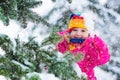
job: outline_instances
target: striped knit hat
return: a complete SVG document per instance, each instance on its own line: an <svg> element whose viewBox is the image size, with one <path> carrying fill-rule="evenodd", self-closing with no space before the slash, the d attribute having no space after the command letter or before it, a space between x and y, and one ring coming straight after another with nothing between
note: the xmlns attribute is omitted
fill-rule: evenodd
<svg viewBox="0 0 120 80"><path fill-rule="evenodd" d="M71 14L70 16L70 20L68 26L69 31L70 30L74 28L80 28L87 29L86 25L85 24L84 18L79 14Z"/></svg>
<svg viewBox="0 0 120 80"><path fill-rule="evenodd" d="M89 12L81 13L83 14L79 13L72 14L74 13L72 13L69 18L68 23L69 21L68 25L68 29L66 30L62 30L64 31L57 32L58 34L63 36L65 34L72 31L74 27L75 28L82 28L88 30L88 33L89 31L90 35L94 35L94 22L93 21L95 18L96 17L91 15L95 15L93 13L88 11Z"/></svg>

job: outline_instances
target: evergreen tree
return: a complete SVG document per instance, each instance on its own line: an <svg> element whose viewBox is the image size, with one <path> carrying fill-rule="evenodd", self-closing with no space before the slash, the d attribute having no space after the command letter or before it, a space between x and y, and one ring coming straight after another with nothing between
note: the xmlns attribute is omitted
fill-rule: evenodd
<svg viewBox="0 0 120 80"><path fill-rule="evenodd" d="M12 19L20 22L21 23L21 27L25 28L26 27L27 27L28 20L29 21L37 23L41 22L47 25L49 24L40 16L36 13L31 10L31 9L41 5L42 3L42 1L32 0L1 0L0 3L0 19L3 21L4 25L8 26L9 25L9 21Z"/></svg>
<svg viewBox="0 0 120 80"><path fill-rule="evenodd" d="M49 48L46 50L43 49L43 47L48 46L51 44L55 44L53 45L55 46L57 42L55 42L60 40L59 36L56 35L56 30L53 30L50 36L41 43L41 45L37 43L34 39L36 37L30 37L28 42L24 42L20 41L19 36L16 40L15 38L15 42L16 46L15 46L7 35L1 34L0 35L0 47L5 51L5 55L4 56L0 56L0 64L1 62L0 69L0 75L3 75L11 79L12 80L21 80L23 76L24 77L28 80L38 79L39 80L40 78L34 74L33 77L28 78L27 74L29 73L36 72L41 73L42 69L43 70L40 66L43 64L47 67L48 71L48 73L52 73L57 77L58 77L62 80L80 80L80 79L77 75L77 74L73 69L71 65L71 63L77 58L72 57L71 53L67 55L62 58L59 59L58 55L57 57L57 51L56 49L51 51L49 49L51 48ZM50 26L48 22L45 19L49 17L44 18L44 19L36 13L30 10L30 8L33 8L39 5L40 5L41 1L29 0L10 0L4 1L4 0L0 2L1 3L0 8L0 18L6 26L8 26L11 19L22 22L21 23L21 27L25 27L24 28L27 26L28 19L29 20L33 22L40 22L45 25L48 26ZM61 19L59 23L61 22L63 24L67 22L68 21L64 21L66 17L62 19ZM63 26L61 25L57 25L61 28ZM85 80L85 78L81 78L81 80ZM68 1L71 3L71 1L69 0Z"/></svg>
<svg viewBox="0 0 120 80"><path fill-rule="evenodd" d="M13 49L13 45L8 36L0 34L0 45L2 49L6 52L5 56L1 56L0 61L2 64L0 66L0 74L6 76L11 78L9 79L16 80L20 80L23 76L25 77L27 73L36 72L41 73L41 70L40 65L43 64L48 67L48 72L51 73L56 74L54 75L58 77L62 80L80 80L80 79L77 75L77 74L73 69L71 65L74 59L70 53L62 58L57 57L57 51L56 49L51 51L49 49L51 48L45 49L42 48L51 44L56 43L56 42L59 38L59 36L57 36L55 31L52 31L52 34L39 45L38 43L34 41L34 38L30 38L29 42L25 43L26 42L21 42L19 38L14 41L16 41L16 45L15 49ZM83 77L82 80L85 80Z"/></svg>

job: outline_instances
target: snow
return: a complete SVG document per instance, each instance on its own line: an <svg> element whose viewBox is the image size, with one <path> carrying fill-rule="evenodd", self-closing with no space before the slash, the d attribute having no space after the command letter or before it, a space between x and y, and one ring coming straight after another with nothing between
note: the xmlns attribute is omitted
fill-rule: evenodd
<svg viewBox="0 0 120 80"><path fill-rule="evenodd" d="M42 80L60 80L58 78L53 75L55 74L51 74L44 72L40 73L34 72L32 73L28 73L27 75L29 78L34 75L40 76L38 77Z"/></svg>
<svg viewBox="0 0 120 80"><path fill-rule="evenodd" d="M7 80L4 76L0 75L0 80Z"/></svg>
<svg viewBox="0 0 120 80"><path fill-rule="evenodd" d="M75 71L76 71L78 77L79 76L80 77L85 76L86 78L86 74L84 73L82 73L81 69L79 67L76 63L73 63L72 66Z"/></svg>
<svg viewBox="0 0 120 80"><path fill-rule="evenodd" d="M20 28L19 24L13 20L12 21L11 19L10 24L9 26L4 26L1 20L0 23L0 33L8 35L11 39L12 41L15 38L17 38L19 34L20 39L22 39L22 40L27 42L28 40L29 35L33 34L31 35L36 36L36 40L38 41L42 41L43 39L44 38L48 36L48 35L41 36L40 37L39 32L43 30L43 26L42 29L37 29L32 32L32 33L30 32L32 28L33 25L34 27L34 24L33 23L29 23L28 26L30 26L25 29ZM34 9L31 9L36 12L41 16L44 16L48 14L51 9L55 6L56 6L55 4L50 1L52 0L42 0L43 2L42 6ZM116 80L116 76L111 73L109 73L105 71L104 71L98 67L96 67L95 70L95 75L96 75L98 80ZM74 0L72 4L65 3L67 4L64 5L68 5L70 6L65 8L70 8L72 10L76 9L75 10L78 11L76 10L83 11L85 10L83 9L82 9L80 5L85 6L84 4L88 5L86 4L88 4L86 0ZM50 74L45 72L39 73L34 73L36 72L27 74L29 76L36 74L39 75L42 80L60 80L52 74ZM57 14L54 14L55 16L51 18L49 22L54 24L56 20L60 17L61 17L61 14L59 13L59 17ZM78 66L79 65L73 64L73 67L74 69L77 73L79 77L81 76L81 72ZM107 11L109 12L116 15L117 19L116 23L117 22L119 22L120 18L120 16L119 15L114 13L113 11L109 10ZM106 0L99 0L100 4L103 5L108 1ZM0 46L0 55L2 55L2 57L5 53L1 48ZM22 69L28 69L28 68L24 66L17 62L13 61L14 62L19 65L22 65L20 66L24 68ZM111 28L110 28L112 32L118 31L117 32L116 34L119 33L119 29L117 30L116 31L113 27ZM3 77L5 76L0 75L0 80L7 80L7 78ZM120 71L119 69L115 67L110 67L116 71ZM30 63L26 61L27 64L31 65ZM99 34L100 32L98 31L95 33ZM48 28L44 27L45 30ZM61 12L59 10L58 10L58 12ZM44 30L43 33L45 33ZM103 9L105 8L100 8ZM74 12L76 11L72 11ZM53 18L53 22L52 20ZM83 75L85 75L84 73ZM106 9L105 10L106 12Z"/></svg>
<svg viewBox="0 0 120 80"><path fill-rule="evenodd" d="M0 23L0 31L1 35L2 33L7 35L11 38L12 38L16 37L21 29L20 26L17 24L18 23L13 20L10 20L9 26L4 26L1 20Z"/></svg>
<svg viewBox="0 0 120 80"><path fill-rule="evenodd" d="M41 16L45 16L47 13L48 15L48 13L54 6L54 2L53 4L51 0L41 0L43 4L39 7L37 8L31 9L36 12Z"/></svg>
<svg viewBox="0 0 120 80"><path fill-rule="evenodd" d="M43 73L41 74L40 75L41 79L44 80L61 80L59 79L58 78L53 75L55 74Z"/></svg>
<svg viewBox="0 0 120 80"><path fill-rule="evenodd" d="M94 72L95 70L95 74L97 78L97 80L116 80L116 76L111 73L105 71L98 67L95 67ZM73 63L73 69L78 73L76 74L80 77L82 76L80 75L85 76L87 75L84 73L82 73L82 72L77 64ZM116 69L116 70L120 71L117 69Z"/></svg>
<svg viewBox="0 0 120 80"><path fill-rule="evenodd" d="M98 0L101 5L103 5L109 0Z"/></svg>
<svg viewBox="0 0 120 80"><path fill-rule="evenodd" d="M1 56L5 55L5 51L0 47L0 54Z"/></svg>
<svg viewBox="0 0 120 80"><path fill-rule="evenodd" d="M107 72L102 70L101 68L97 67L95 69L95 74L97 78L97 80L117 80L115 75L111 74L113 73L109 73Z"/></svg>
<svg viewBox="0 0 120 80"><path fill-rule="evenodd" d="M22 70L26 71L25 70L29 69L29 68L18 62L14 60L11 61L17 65L19 65L22 69Z"/></svg>

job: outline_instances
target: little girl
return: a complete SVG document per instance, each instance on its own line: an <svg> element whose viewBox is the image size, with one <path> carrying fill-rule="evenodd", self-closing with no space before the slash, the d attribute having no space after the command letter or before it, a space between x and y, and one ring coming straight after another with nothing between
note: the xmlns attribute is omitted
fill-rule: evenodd
<svg viewBox="0 0 120 80"><path fill-rule="evenodd" d="M58 34L63 36L63 38L64 38L62 42L59 42L57 45L57 49L58 47L59 52L64 53L67 51L71 51L74 57L77 54L83 54L84 56L85 57L81 60L77 62L76 62L79 66L81 68L82 72L86 73L88 80L97 80L94 74L94 67L97 66L102 65L109 61L110 57L110 55L108 51L108 48L104 41L101 39L96 35L95 35L92 37L89 30L88 26L85 25L84 17L78 14L73 14L70 16L69 27L68 25L68 30L63 31L59 32L58 33Z"/></svg>

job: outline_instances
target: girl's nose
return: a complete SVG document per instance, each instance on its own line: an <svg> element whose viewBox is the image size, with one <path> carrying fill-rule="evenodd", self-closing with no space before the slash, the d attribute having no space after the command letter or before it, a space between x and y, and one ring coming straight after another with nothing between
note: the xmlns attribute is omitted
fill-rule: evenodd
<svg viewBox="0 0 120 80"><path fill-rule="evenodd" d="M81 32L77 32L76 35L77 38L81 38L82 36Z"/></svg>

